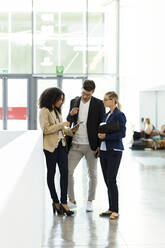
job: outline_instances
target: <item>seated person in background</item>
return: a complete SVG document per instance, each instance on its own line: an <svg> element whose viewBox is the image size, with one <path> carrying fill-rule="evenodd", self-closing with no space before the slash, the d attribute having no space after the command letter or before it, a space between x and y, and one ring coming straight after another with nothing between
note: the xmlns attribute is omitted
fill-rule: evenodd
<svg viewBox="0 0 165 248"><path fill-rule="evenodd" d="M144 118L142 116L140 124L140 131L144 131L145 121L144 123Z"/></svg>
<svg viewBox="0 0 165 248"><path fill-rule="evenodd" d="M145 119L144 128L144 134L145 138L150 138L150 135L153 130L153 125L151 123L150 119L148 118Z"/></svg>
<svg viewBox="0 0 165 248"><path fill-rule="evenodd" d="M160 136L163 137L165 137L165 124L161 126Z"/></svg>

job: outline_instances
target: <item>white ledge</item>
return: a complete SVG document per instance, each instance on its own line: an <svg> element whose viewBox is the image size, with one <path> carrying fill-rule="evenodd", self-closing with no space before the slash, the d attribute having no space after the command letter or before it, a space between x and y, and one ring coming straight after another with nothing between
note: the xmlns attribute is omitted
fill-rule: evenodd
<svg viewBox="0 0 165 248"><path fill-rule="evenodd" d="M22 132L6 131L0 132L0 139L4 146L0 148L0 201L0 230L1 236L0 243L0 247L7 248L15 247L20 248L37 248L41 247L41 244L43 228L44 188L44 163L42 147L43 146L42 142L43 138L41 131L33 131L28 131Z"/></svg>

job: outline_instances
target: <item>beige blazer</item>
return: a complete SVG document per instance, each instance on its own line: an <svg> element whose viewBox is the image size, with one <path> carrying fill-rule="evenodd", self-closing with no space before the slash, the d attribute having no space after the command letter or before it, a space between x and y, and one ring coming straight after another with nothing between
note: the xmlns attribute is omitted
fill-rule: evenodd
<svg viewBox="0 0 165 248"><path fill-rule="evenodd" d="M61 132L65 135L73 136L71 129L69 129L65 128L63 123L62 122L62 117L59 113L60 123L59 122L59 121L55 115L46 108L42 108L40 111L39 118L41 128L43 132L43 148L48 151L53 152L54 150L58 145L59 131L63 131Z"/></svg>

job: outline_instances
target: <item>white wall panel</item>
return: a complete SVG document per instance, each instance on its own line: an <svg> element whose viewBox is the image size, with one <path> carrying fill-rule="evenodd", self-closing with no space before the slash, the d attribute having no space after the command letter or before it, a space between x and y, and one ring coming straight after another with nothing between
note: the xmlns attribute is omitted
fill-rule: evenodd
<svg viewBox="0 0 165 248"><path fill-rule="evenodd" d="M151 121L154 126L159 130L160 130L162 125L165 124L165 113L164 109L165 101L165 91L160 91L154 90L156 91L144 91L140 92L140 120L142 117L146 118L150 118Z"/></svg>
<svg viewBox="0 0 165 248"><path fill-rule="evenodd" d="M158 105L157 110L158 126L159 131L160 130L162 125L165 124L165 91L159 91L157 94L157 101Z"/></svg>
<svg viewBox="0 0 165 248"><path fill-rule="evenodd" d="M144 92L140 92L140 103L139 101L140 107L139 111L140 115L140 119L139 122L143 116L145 118L150 118L151 121L154 126L156 126L156 102L155 91L151 92L153 91L142 91Z"/></svg>

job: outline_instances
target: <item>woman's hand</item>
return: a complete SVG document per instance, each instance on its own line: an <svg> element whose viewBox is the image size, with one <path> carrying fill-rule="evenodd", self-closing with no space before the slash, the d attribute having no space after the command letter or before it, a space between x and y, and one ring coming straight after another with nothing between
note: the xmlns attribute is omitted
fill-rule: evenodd
<svg viewBox="0 0 165 248"><path fill-rule="evenodd" d="M70 122L63 122L63 125L67 127L70 127Z"/></svg>
<svg viewBox="0 0 165 248"><path fill-rule="evenodd" d="M98 138L101 139L105 139L106 138L106 134L104 133L98 133Z"/></svg>

